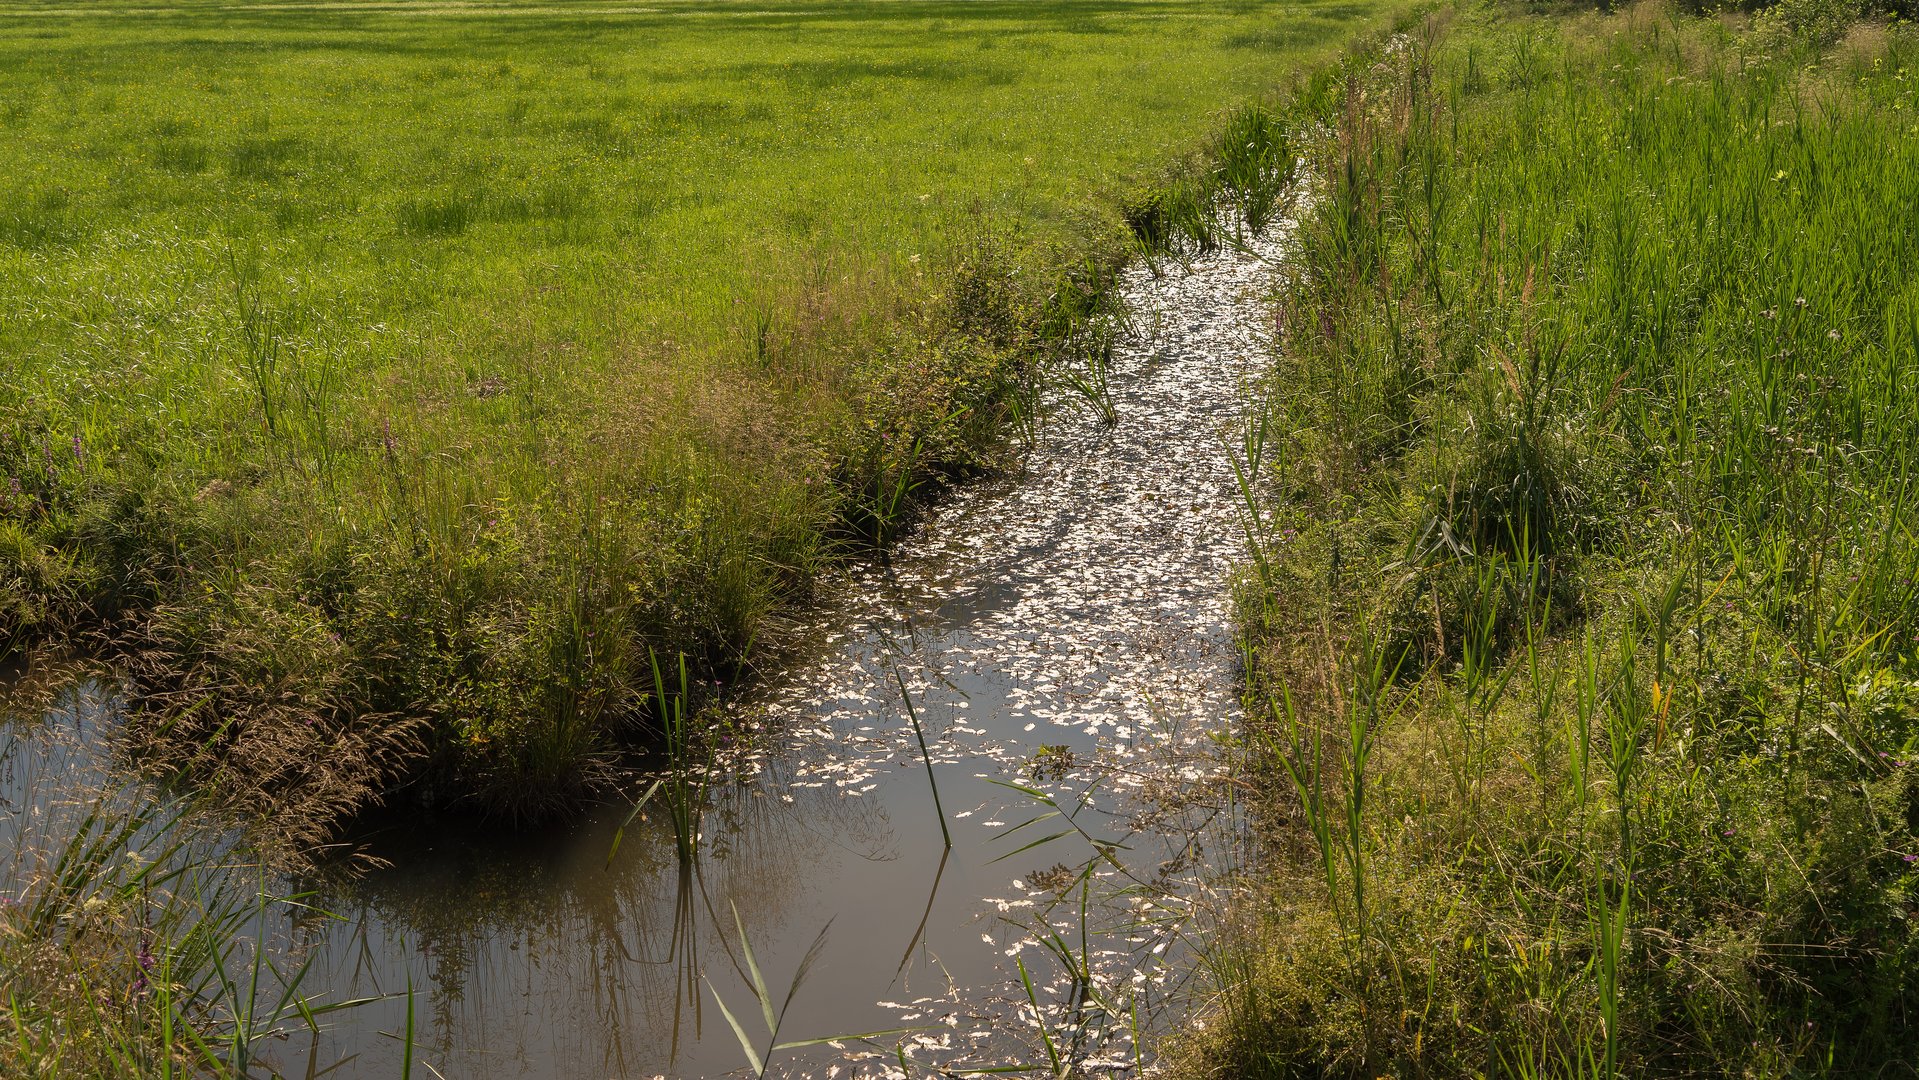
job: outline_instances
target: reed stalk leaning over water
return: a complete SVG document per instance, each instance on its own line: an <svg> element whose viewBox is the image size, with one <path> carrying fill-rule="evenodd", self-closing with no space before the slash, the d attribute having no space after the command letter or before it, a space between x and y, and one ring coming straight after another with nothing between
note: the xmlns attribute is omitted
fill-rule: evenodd
<svg viewBox="0 0 1919 1080"><path fill-rule="evenodd" d="M917 713L906 685L895 666L893 676L902 696L902 701L914 731L928 776L929 784L945 847L948 851L953 847L950 831L940 800L935 772Z"/></svg>

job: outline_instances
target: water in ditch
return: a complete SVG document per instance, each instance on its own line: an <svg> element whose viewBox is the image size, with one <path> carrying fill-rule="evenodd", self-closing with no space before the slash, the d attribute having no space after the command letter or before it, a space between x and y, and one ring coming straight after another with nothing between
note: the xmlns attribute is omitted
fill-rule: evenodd
<svg viewBox="0 0 1919 1080"><path fill-rule="evenodd" d="M489 1078L719 1076L750 1066L732 1017L773 1075L877 1075L1074 1060L1101 1075L1133 1069L1150 1056L1153 1031L1187 1007L1188 943L1207 881L1235 858L1229 787L1220 783L1212 737L1231 728L1238 699L1227 587L1241 540L1229 452L1244 393L1271 345L1270 270L1287 239L1279 229L1244 245L1123 279L1133 331L1115 352L1111 388L1117 426L1068 401L1039 434L1020 474L960 492L879 564L830 586L804 649L752 699L732 704L762 736L726 761L701 825L700 858L683 867L663 813L621 826L627 808L616 805L562 830L528 834L392 827L374 842L391 867L321 891L296 933L313 958L301 989L325 999L372 998L268 1049L274 1068L289 1075L399 1076L411 1017L413 1075ZM23 775L48 785L27 741L57 731L66 754L112 728L112 696L81 688L30 735L11 733L0 776L0 833L34 827ZM771 1037L752 981L755 963L778 1010L797 971L806 973ZM932 778L903 704L902 681L924 729ZM771 1050L772 1044L881 1031L889 1034ZM943 840L934 787L952 840Z"/></svg>

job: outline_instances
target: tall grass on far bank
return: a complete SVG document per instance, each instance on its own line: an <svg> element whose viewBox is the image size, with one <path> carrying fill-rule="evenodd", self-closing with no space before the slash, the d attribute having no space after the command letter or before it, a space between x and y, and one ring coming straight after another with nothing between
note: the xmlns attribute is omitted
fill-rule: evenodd
<svg viewBox="0 0 1919 1080"><path fill-rule="evenodd" d="M76 637L123 654L142 710L134 725L147 760L253 792L312 833L395 793L423 802L530 815L577 802L609 750L648 733L649 654L693 656L699 678L745 668L824 565L898 533L939 486L1000 464L1002 432L1027 422L1042 371L1079 370L1099 406L1113 269L1135 251L1206 232L1222 191L1258 210L1281 145L1251 110L1230 114L1390 12L1370 5L948 4L831 5L801 1L747 11L698 3L445 10L385 5L133 8L23 8L0 29L0 600L0 654Z"/></svg>
<svg viewBox="0 0 1919 1080"><path fill-rule="evenodd" d="M1248 1076L1913 1075L1919 1035L1919 418L1919 39L1902 23L1804 18L1801 8L1702 19L1661 5L1538 17L1495 4L1432 21L1385 62L1347 82L1316 161L1318 193L1282 303L1283 349L1242 452L1254 549L1240 596L1253 704L1246 749L1265 781L1272 863L1250 886L1240 931L1213 951L1217 1015L1183 1062L1194 1074Z"/></svg>

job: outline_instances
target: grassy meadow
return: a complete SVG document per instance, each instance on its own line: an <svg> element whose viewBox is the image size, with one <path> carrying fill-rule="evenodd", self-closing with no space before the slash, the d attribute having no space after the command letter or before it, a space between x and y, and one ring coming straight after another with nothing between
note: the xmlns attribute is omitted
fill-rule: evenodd
<svg viewBox="0 0 1919 1080"><path fill-rule="evenodd" d="M1263 793L1272 860L1209 961L1220 993L1215 1021L1188 1049L1192 1076L1912 1076L1919 1058L1919 309L1919 38L1908 24L1856 5L1790 0L1758 13L1640 4L1611 13L1472 5L1444 13L1347 85L1313 154L1316 193L1282 297L1283 353L1238 453L1246 478L1251 555L1240 595L1251 684L1249 763Z"/></svg>
<svg viewBox="0 0 1919 1080"><path fill-rule="evenodd" d="M569 799L638 717L653 655L690 654L715 675L739 669L824 564L894 533L938 483L993 466L1003 432L1026 424L1035 380L1099 347L1103 281L1171 212L1231 189L1226 160L1269 175L1277 144L1232 142L1234 109L1280 90L1361 31L1385 25L1388 3L1134 1L802 3L7 4L0 8L0 655L76 641L123 657L144 710L134 727L152 757L267 792L313 835L400 785L423 799L528 811Z"/></svg>

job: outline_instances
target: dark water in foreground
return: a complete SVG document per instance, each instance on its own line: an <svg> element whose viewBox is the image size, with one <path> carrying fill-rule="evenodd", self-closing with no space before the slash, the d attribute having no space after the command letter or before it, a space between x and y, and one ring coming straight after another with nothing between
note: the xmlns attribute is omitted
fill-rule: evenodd
<svg viewBox="0 0 1919 1080"><path fill-rule="evenodd" d="M1138 271L1125 284L1139 333L1116 357L1117 429L1103 429L1083 407L1049 425L1020 478L963 493L878 568L838 585L820 614L813 648L741 711L766 731L765 750L730 761L704 820L698 864L682 869L663 814L633 825L613 850L624 806L536 836L391 827L374 845L394 866L324 892L295 934L314 958L301 988L324 999L388 995L327 1016L318 1038L301 1031L270 1053L288 1075L400 1076L410 988L416 1077L714 1077L745 1068L747 1057L717 1002L723 1001L763 1053L769 1042L741 943L742 930L776 999L816 944L820 951L781 1025L780 1040L910 1027L908 1033L774 1052L769 1073L900 1076L902 1061L956 1068L1046 1063L1046 1042L1103 1074L1133 1069L1155 1029L1183 1015L1188 964L1181 962L1208 879L1231 863L1236 835L1209 747L1238 707L1225 585L1240 542L1225 442L1238 422L1241 381L1260 370L1270 324L1262 300L1278 238L1153 277ZM84 747L112 732L112 696L83 690L38 728L16 724L0 772L0 843L36 825L29 805L67 766L31 763L36 731L57 730ZM920 710L954 844L945 852L925 770L894 681L896 670ZM997 780L1031 785L1074 813L1019 827L1052 807ZM1086 885L1058 893L1090 864Z"/></svg>

